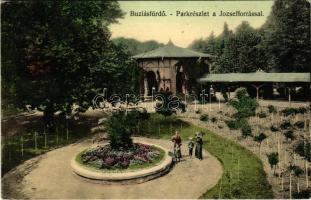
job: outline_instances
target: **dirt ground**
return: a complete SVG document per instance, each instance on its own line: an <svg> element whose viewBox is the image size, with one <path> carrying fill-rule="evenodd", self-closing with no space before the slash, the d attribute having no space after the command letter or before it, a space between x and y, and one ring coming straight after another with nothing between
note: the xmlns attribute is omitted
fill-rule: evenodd
<svg viewBox="0 0 311 200"><path fill-rule="evenodd" d="M141 184L119 185L107 185L92 183L85 180L72 173L70 166L70 160L79 152L93 144L91 140L85 140L78 143L54 150L36 158L32 159L21 165L16 169L8 173L3 177L2 182L4 186L4 197L9 198L36 198L69 199L77 198L75 199L114 198L128 199L139 198L146 198L150 199L163 198L169 199L176 198L198 198L205 192L216 184L221 177L223 172L222 166L218 160L207 152L204 152L204 157L203 161L185 156L181 162L175 165L169 173L161 177ZM160 145L166 148L170 149L172 145L171 141L143 138L135 138L135 140L142 140ZM182 150L183 156L187 154L186 145L182 145Z"/></svg>

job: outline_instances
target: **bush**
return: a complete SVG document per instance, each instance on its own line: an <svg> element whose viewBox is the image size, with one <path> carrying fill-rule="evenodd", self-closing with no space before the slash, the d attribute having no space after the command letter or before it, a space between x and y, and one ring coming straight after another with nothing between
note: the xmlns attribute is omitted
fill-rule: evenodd
<svg viewBox="0 0 311 200"><path fill-rule="evenodd" d="M274 166L276 169L276 165L278 164L279 161L278 158L278 154L277 152L273 152L269 154L267 154L269 164L270 164L271 169L273 169ZM275 168L274 170L274 175L275 173Z"/></svg>
<svg viewBox="0 0 311 200"><path fill-rule="evenodd" d="M204 114L200 116L200 120L206 122L209 120L209 116L206 114Z"/></svg>
<svg viewBox="0 0 311 200"><path fill-rule="evenodd" d="M290 122L289 121L285 121L281 123L280 128L283 130L290 128L292 126Z"/></svg>
<svg viewBox="0 0 311 200"><path fill-rule="evenodd" d="M197 114L201 114L201 110L199 109L198 109L194 112Z"/></svg>
<svg viewBox="0 0 311 200"><path fill-rule="evenodd" d="M299 191L301 192L294 192L292 196L294 199L309 199L310 197L310 192L311 194L310 190L306 189L304 190Z"/></svg>
<svg viewBox="0 0 311 200"><path fill-rule="evenodd" d="M311 144L310 142L302 141L300 142L299 142L295 148L295 152L299 155L303 157L310 162L311 160Z"/></svg>
<svg viewBox="0 0 311 200"><path fill-rule="evenodd" d="M300 114L298 113L303 114L307 112L307 109L304 107L300 107L298 108L286 108L281 111L281 113L282 113L286 116Z"/></svg>
<svg viewBox="0 0 311 200"><path fill-rule="evenodd" d="M236 100L231 100L230 99L229 104L237 110L237 114L236 112L233 117L236 118L247 118L251 116L255 116L256 108L258 105L256 99L249 97L245 88L240 88L236 90L236 95L238 99Z"/></svg>
<svg viewBox="0 0 311 200"><path fill-rule="evenodd" d="M217 123L217 118L216 117L212 117L211 120L211 122L215 123L216 121Z"/></svg>
<svg viewBox="0 0 311 200"><path fill-rule="evenodd" d="M279 129L276 125L272 125L270 128L271 131L274 132L280 131L279 130Z"/></svg>
<svg viewBox="0 0 311 200"><path fill-rule="evenodd" d="M295 137L292 130L289 130L285 132L284 135L286 137L287 141L288 139L293 140L295 139Z"/></svg>
<svg viewBox="0 0 311 200"><path fill-rule="evenodd" d="M277 113L277 109L272 105L268 105L268 109L269 113Z"/></svg>
<svg viewBox="0 0 311 200"><path fill-rule="evenodd" d="M298 121L293 125L296 127L301 129L304 128L305 124L304 121Z"/></svg>
<svg viewBox="0 0 311 200"><path fill-rule="evenodd" d="M260 134L254 137L254 141L261 143L261 142L267 138L267 137L264 133L260 133Z"/></svg>
<svg viewBox="0 0 311 200"><path fill-rule="evenodd" d="M106 127L111 148L114 149L122 149L120 148L126 149L131 148L133 144L131 137L136 127L137 122L135 118L133 120L133 116L136 115L134 112L129 112L128 114L123 110L118 110L111 115L105 123L105 127Z"/></svg>
<svg viewBox="0 0 311 200"><path fill-rule="evenodd" d="M236 120L225 121L225 122L230 129L238 129L244 127L246 125L248 125L248 123L246 119L244 118L240 119L236 119Z"/></svg>
<svg viewBox="0 0 311 200"><path fill-rule="evenodd" d="M266 118L267 116L267 114L266 113L261 111L262 112L258 113L258 117L261 118Z"/></svg>
<svg viewBox="0 0 311 200"><path fill-rule="evenodd" d="M248 136L252 136L252 131L250 125L247 124L247 125L242 126L241 130L242 132L242 137L246 138Z"/></svg>

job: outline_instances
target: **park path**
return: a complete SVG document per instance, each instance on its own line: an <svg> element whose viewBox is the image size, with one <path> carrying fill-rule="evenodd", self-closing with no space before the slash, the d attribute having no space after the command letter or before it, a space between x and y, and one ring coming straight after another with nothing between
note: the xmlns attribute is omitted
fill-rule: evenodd
<svg viewBox="0 0 311 200"><path fill-rule="evenodd" d="M172 170L167 174L163 176L147 182L139 184L121 185L107 185L92 183L80 178L73 174L70 165L70 160L79 152L93 144L91 140L84 140L84 141L51 151L39 157L29 161L17 167L17 169L6 174L2 180L7 198L27 198L74 199L100 199L107 198L132 199L141 198L156 199L160 198L171 199L176 198L180 199L191 198L197 198L210 189L215 186L221 177L223 172L222 166L218 160L207 152L203 152L204 159L201 161L194 158L190 159L188 156L184 156L183 161L174 166ZM160 145L166 148L170 149L172 145L170 141L159 139L139 138L135 138L134 141L144 141ZM184 142L182 146L182 151L183 155L187 155L187 146Z"/></svg>

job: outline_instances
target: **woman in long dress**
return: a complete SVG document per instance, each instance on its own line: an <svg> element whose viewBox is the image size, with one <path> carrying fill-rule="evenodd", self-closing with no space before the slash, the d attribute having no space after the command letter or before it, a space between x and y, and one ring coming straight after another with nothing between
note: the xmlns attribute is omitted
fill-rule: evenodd
<svg viewBox="0 0 311 200"><path fill-rule="evenodd" d="M203 143L202 134L198 133L196 135L195 151L195 157L201 160L203 159L202 150L203 152Z"/></svg>

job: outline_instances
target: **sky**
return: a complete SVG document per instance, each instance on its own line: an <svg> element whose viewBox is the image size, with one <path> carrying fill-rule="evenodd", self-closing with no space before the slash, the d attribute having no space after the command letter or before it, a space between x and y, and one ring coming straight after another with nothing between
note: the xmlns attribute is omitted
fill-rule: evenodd
<svg viewBox="0 0 311 200"><path fill-rule="evenodd" d="M112 33L112 38L120 37L133 38L142 41L154 40L166 44L171 39L177 46L186 47L194 40L200 38L205 38L213 32L216 36L222 32L224 22L227 22L229 29L233 30L243 21L248 21L252 27L257 28L261 26L266 20L271 10L274 1L147 1L120 1L120 8L126 13L123 19L119 19L119 23L110 25L110 29ZM238 10L242 12L254 11L256 12L263 11L263 16L256 17L218 16L221 11L226 12L234 12ZM217 16L193 17L186 17L176 16L176 11L195 11L199 12L202 11L211 13L215 12ZM137 16L130 16L130 11L164 11L168 16L163 17Z"/></svg>

